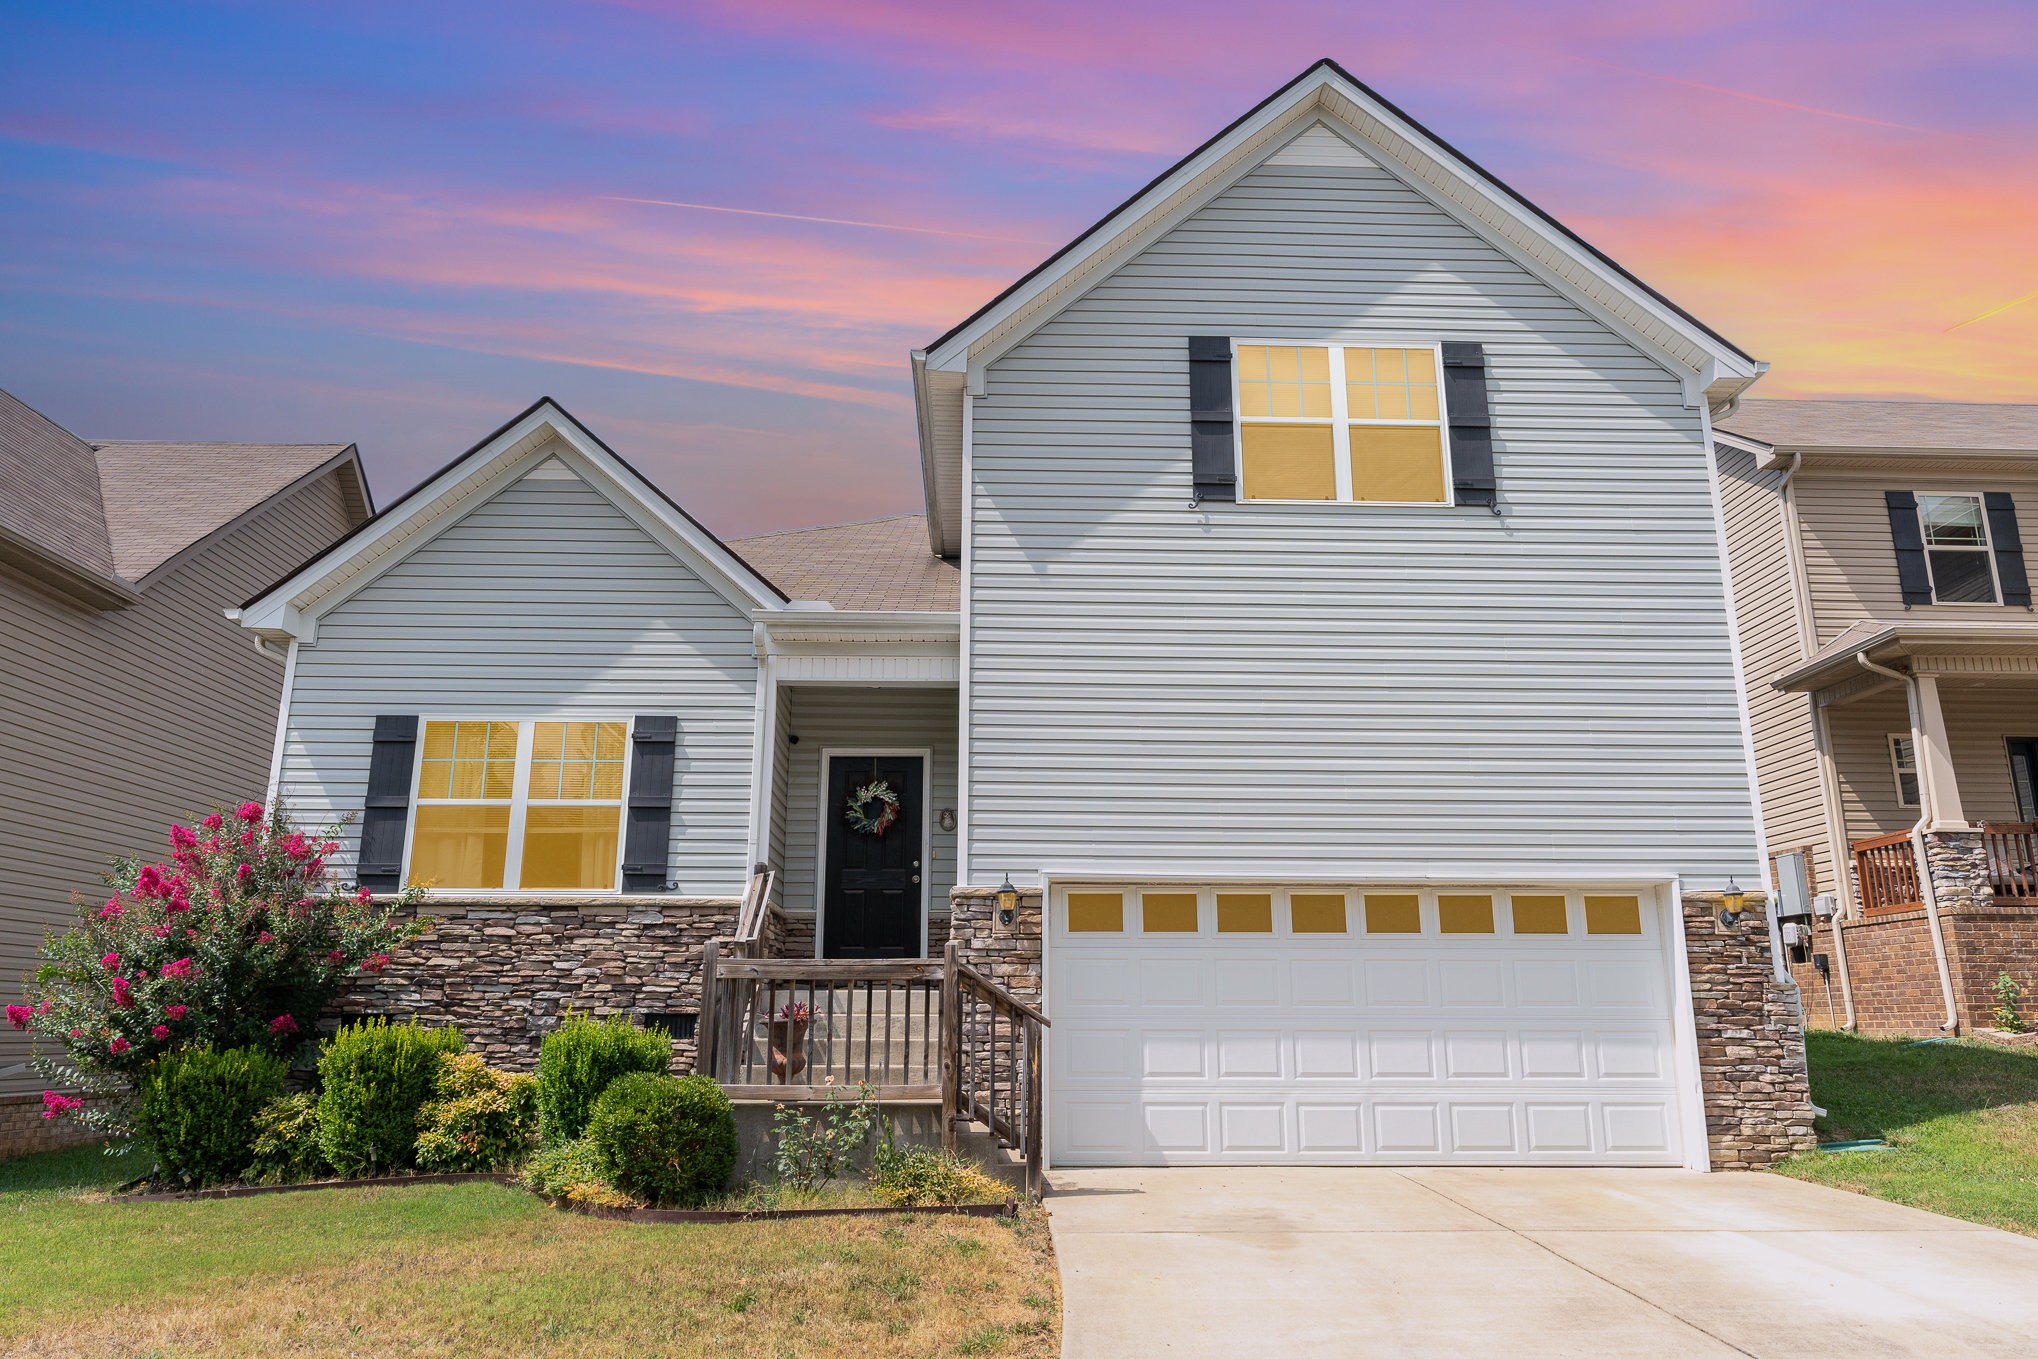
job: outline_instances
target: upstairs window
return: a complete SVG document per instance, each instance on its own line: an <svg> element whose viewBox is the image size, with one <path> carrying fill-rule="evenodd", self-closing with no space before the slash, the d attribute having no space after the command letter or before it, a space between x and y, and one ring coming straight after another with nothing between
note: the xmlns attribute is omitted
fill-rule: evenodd
<svg viewBox="0 0 2038 1359"><path fill-rule="evenodd" d="M1965 494L1921 494L1916 498L1935 603L1998 603L1998 596L1992 552L1982 496Z"/></svg>
<svg viewBox="0 0 2038 1359"><path fill-rule="evenodd" d="M1432 348L1285 345L1241 342L1235 352L1241 500L1450 504L1448 457L1441 414L1438 351Z"/></svg>
<svg viewBox="0 0 2038 1359"><path fill-rule="evenodd" d="M557 721L427 720L423 726L406 881L414 885L459 889L610 892L618 888L627 722Z"/></svg>

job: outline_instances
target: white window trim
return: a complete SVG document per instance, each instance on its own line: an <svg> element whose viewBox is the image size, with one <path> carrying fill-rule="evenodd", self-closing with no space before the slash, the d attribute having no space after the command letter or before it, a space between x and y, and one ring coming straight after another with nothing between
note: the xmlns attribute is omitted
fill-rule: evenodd
<svg viewBox="0 0 2038 1359"><path fill-rule="evenodd" d="M1239 504L1371 507L1417 507L1435 509L1455 507L1455 487L1448 413L1446 406L1441 341L1421 342L1382 337L1331 340L1313 339L1234 337L1231 341L1231 364L1235 487ZM1248 419L1241 412L1238 348L1245 345L1279 348L1326 348L1329 356L1332 413L1329 417L1283 416L1249 417L1254 424L1329 424L1332 430L1336 499L1328 500L1247 497L1243 461L1243 431ZM1445 498L1439 501L1354 500L1349 429L1354 423L1369 427L1435 428L1439 431ZM1350 348L1370 349L1429 350L1437 377L1438 416L1436 420L1350 419L1345 374L1345 351Z"/></svg>
<svg viewBox="0 0 2038 1359"><path fill-rule="evenodd" d="M1921 806L1920 800L1905 801L1903 775L1908 772L1921 797L1922 789L1917 767L1917 752L1913 748L1911 767L1906 771L1900 758L1900 743L1912 741L1911 733L1891 733L1886 737L1897 807L1916 808Z"/></svg>
<svg viewBox="0 0 2038 1359"><path fill-rule="evenodd" d="M549 721L621 723L625 728L621 796L613 803L603 799L549 800L547 805L619 807L616 862L608 888L532 889L504 886L499 888L450 886L428 889L428 893L462 894L485 893L521 898L606 895L621 895L622 868L628 830L627 813L634 752L634 717L570 712L512 718L501 715L449 714L420 714L411 778L400 884L408 886L417 812L423 799L419 796L427 725L434 722L514 722L517 727L517 742L504 870L504 884L521 881L521 860L536 723ZM487 799L432 799L431 805L500 805Z"/></svg>
<svg viewBox="0 0 2038 1359"><path fill-rule="evenodd" d="M1932 588L1934 605L1949 607L2002 607L2002 589L1996 562L1992 534L1989 526L1985 496L1982 492L1937 490L1921 490L1913 493L1917 503L1918 527L1926 558L1928 579ZM1993 597L1985 601L1961 600L1946 600L1939 597L1936 575L1932 568L1931 555L1935 550L1951 552L1980 552L1984 557L1988 567ZM1979 509L1982 544L1979 548L1953 547L1934 548L1929 540L1929 531L1926 525L1923 501L1928 497L1965 499L1973 501Z"/></svg>

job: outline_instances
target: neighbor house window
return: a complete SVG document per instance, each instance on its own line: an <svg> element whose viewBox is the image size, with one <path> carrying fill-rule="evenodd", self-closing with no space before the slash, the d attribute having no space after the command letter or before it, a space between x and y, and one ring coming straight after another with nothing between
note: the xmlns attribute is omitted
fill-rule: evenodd
<svg viewBox="0 0 2038 1359"><path fill-rule="evenodd" d="M1891 759L1899 806L1916 807L1920 805L1919 785L1914 743L1910 735L1891 734L1888 739Z"/></svg>
<svg viewBox="0 0 2038 1359"><path fill-rule="evenodd" d="M1998 599L1991 549L1982 496L1961 494L1919 494L1917 500L1935 603L1996 603Z"/></svg>
<svg viewBox="0 0 2038 1359"><path fill-rule="evenodd" d="M1443 504L1450 501L1447 452L1442 419L1437 351L1429 347L1316 346L1239 343L1235 352L1241 498L1251 500Z"/></svg>
<svg viewBox="0 0 2038 1359"><path fill-rule="evenodd" d="M407 880L414 885L468 889L613 891L618 884L627 722L557 721L428 720L424 723Z"/></svg>

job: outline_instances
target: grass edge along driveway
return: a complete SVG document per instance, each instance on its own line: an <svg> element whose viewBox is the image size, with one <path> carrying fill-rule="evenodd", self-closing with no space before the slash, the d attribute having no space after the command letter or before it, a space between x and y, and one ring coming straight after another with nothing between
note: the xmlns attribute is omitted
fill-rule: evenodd
<svg viewBox="0 0 2038 1359"><path fill-rule="evenodd" d="M325 1191L224 1200L130 1205L108 1201L104 1189L138 1171L86 1148L0 1163L0 1354L581 1356L877 1354L1051 1356L1059 1349L1059 1293L1044 1216L1032 1209L1015 1221L938 1217L811 1219L717 1225L625 1224L558 1212L521 1191L489 1183Z"/></svg>

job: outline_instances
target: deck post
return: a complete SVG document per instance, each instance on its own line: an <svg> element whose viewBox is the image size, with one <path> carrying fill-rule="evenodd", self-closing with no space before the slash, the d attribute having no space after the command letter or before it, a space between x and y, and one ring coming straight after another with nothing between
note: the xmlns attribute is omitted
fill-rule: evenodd
<svg viewBox="0 0 2038 1359"><path fill-rule="evenodd" d="M948 1150L954 1151L958 1105L959 1069L959 1030L962 1008L959 995L958 944L951 940L945 945L939 1011L943 1143Z"/></svg>
<svg viewBox="0 0 2038 1359"><path fill-rule="evenodd" d="M701 996L696 1023L696 1049L695 1070L713 1078L716 1074L714 1063L716 1054L716 1011L715 996L719 941L710 938L704 949L700 982Z"/></svg>

